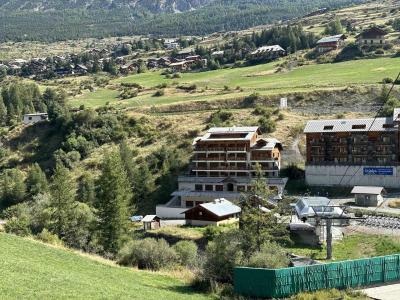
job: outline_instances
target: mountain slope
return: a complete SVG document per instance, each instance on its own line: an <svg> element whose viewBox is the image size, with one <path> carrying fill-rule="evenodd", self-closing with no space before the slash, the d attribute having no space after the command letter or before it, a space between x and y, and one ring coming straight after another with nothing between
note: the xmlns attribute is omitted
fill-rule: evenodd
<svg viewBox="0 0 400 300"><path fill-rule="evenodd" d="M96 260L80 255L68 250L54 248L34 241L6 234L0 232L0 247L2 255L0 262L0 270L2 274L0 278L0 295L5 299L126 299L210 299L205 295L195 294L192 290L177 279L144 271L139 271L115 266L100 259Z"/></svg>
<svg viewBox="0 0 400 300"><path fill-rule="evenodd" d="M322 7L336 8L364 2L366 0L155 0L70 0L66 1L58 0L0 0L0 40L38 40L49 41L90 37L98 37L145 34L172 35L201 35L219 31L239 30L254 26L288 19L301 16Z"/></svg>

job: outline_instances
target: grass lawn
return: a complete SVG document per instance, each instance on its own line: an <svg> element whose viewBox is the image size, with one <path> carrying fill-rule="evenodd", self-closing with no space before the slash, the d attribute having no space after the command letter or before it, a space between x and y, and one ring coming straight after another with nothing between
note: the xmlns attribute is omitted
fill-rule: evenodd
<svg viewBox="0 0 400 300"><path fill-rule="evenodd" d="M100 259L96 260L67 250L55 248L30 240L5 234L0 234L0 247L1 251L0 268L1 273L0 280L0 294L2 299L126 299L210 299L210 296L195 293L186 285L177 279L155 273L124 268L116 266L111 263Z"/></svg>
<svg viewBox="0 0 400 300"><path fill-rule="evenodd" d="M264 64L248 67L219 70L195 73L184 73L181 78L173 79L167 79L158 71L154 71L122 77L112 81L113 84L126 83L137 83L147 88L153 88L159 84L166 83L170 86L163 97L152 97L152 93L147 92L135 98L122 101L118 101L116 97L118 92L105 89L99 89L94 92L85 94L72 99L71 104L75 106L82 104L93 107L105 104L107 102L116 102L123 107L166 104L184 101L206 100L210 101L217 100L238 98L257 92L263 95L269 95L332 89L342 88L351 85L379 84L385 77L395 78L399 70L400 58L385 58L359 60L330 64L315 64L298 67L286 72L274 73L278 62ZM173 82L179 85L197 84L197 93L187 93L174 89ZM226 85L230 90L223 90ZM241 90L236 89L239 86Z"/></svg>
<svg viewBox="0 0 400 300"><path fill-rule="evenodd" d="M377 235L356 234L345 236L342 241L333 242L333 256L336 261L352 259L365 258L375 256L381 256L394 254L400 252L400 240L398 237L394 237ZM298 255L302 255L314 258L318 260L324 260L326 257L326 249L324 246L322 249L302 247L294 247L287 249L290 251Z"/></svg>

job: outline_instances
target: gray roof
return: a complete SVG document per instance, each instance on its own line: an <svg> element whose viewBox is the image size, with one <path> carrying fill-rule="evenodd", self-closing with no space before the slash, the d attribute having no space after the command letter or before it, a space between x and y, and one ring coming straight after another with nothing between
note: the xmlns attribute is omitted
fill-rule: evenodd
<svg viewBox="0 0 400 300"><path fill-rule="evenodd" d="M328 206L331 201L331 200L325 197L315 197L311 196L313 197L303 197L299 200L301 200L308 206Z"/></svg>
<svg viewBox="0 0 400 300"><path fill-rule="evenodd" d="M184 190L180 190L172 193L171 196L182 196L201 197L219 198L220 197L233 198L235 199L240 198L241 194L240 192L234 192L214 191L196 191Z"/></svg>
<svg viewBox="0 0 400 300"><path fill-rule="evenodd" d="M257 49L250 54L254 54L253 55L261 53L271 52L286 51L279 45L272 45L270 46L263 46Z"/></svg>
<svg viewBox="0 0 400 300"><path fill-rule="evenodd" d="M331 36L325 37L324 37L317 41L317 44L323 43L338 42L340 40L345 38L346 37L342 34L338 35Z"/></svg>
<svg viewBox="0 0 400 300"><path fill-rule="evenodd" d="M368 194L377 195L381 194L384 189L383 187L369 186L354 186L354 187L351 192L353 194Z"/></svg>
<svg viewBox="0 0 400 300"><path fill-rule="evenodd" d="M221 217L227 216L239 213L241 212L241 208L238 206L227 200L222 198L223 199L217 199L213 202L206 203L202 204L199 205L216 216Z"/></svg>
<svg viewBox="0 0 400 300"><path fill-rule="evenodd" d="M310 133L333 132L357 132L380 131L394 131L394 128L386 128L382 125L393 125L393 117L386 117L384 118L380 118L372 119L374 118L358 119L346 119L324 120L316 120L308 121L306 126L303 133ZM353 125L360 125L358 126L366 125L362 128L353 128ZM329 128L329 126L333 126Z"/></svg>
<svg viewBox="0 0 400 300"><path fill-rule="evenodd" d="M233 126L235 127L215 127L211 128L206 132L211 133L248 133L255 132L260 128L256 126L250 127L237 127Z"/></svg>

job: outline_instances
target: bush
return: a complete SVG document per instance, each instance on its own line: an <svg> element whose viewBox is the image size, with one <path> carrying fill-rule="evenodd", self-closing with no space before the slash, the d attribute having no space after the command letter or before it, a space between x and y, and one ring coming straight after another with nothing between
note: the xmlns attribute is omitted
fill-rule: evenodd
<svg viewBox="0 0 400 300"><path fill-rule="evenodd" d="M177 255L178 260L181 265L190 267L195 265L197 260L197 254L198 248L196 244L192 241L179 241L178 243L173 246L173 248Z"/></svg>
<svg viewBox="0 0 400 300"><path fill-rule="evenodd" d="M276 123L272 119L264 117L261 117L258 122L260 129L263 133L271 133L275 131L276 129Z"/></svg>
<svg viewBox="0 0 400 300"><path fill-rule="evenodd" d="M159 270L170 266L176 262L177 256L175 252L168 244L164 239L157 240L153 238L147 238L142 240L134 240L126 244L121 250L118 255L118 263L122 265L129 266L135 266L141 269Z"/></svg>
<svg viewBox="0 0 400 300"><path fill-rule="evenodd" d="M213 226L210 225L206 227L205 230L203 234L204 238L208 241L211 241L215 239L222 231L221 227Z"/></svg>
<svg viewBox="0 0 400 300"><path fill-rule="evenodd" d="M375 54L379 55L383 55L384 53L383 49L377 49L375 52Z"/></svg>
<svg viewBox="0 0 400 300"><path fill-rule="evenodd" d="M165 96L163 95L165 94L164 90L159 90L152 95L155 97Z"/></svg>
<svg viewBox="0 0 400 300"><path fill-rule="evenodd" d="M349 44L345 46L342 50L336 57L334 61L337 62L345 61L347 60L351 60L359 57L363 57L364 55L363 53L357 44L353 43L349 43Z"/></svg>
<svg viewBox="0 0 400 300"><path fill-rule="evenodd" d="M261 251L255 253L251 255L246 266L250 267L259 268L281 268L288 267L290 261L285 251L282 247L275 243L267 243L262 246Z"/></svg>
<svg viewBox="0 0 400 300"><path fill-rule="evenodd" d="M37 239L45 243L53 245L63 245L63 242L59 239L57 235L50 233L45 227L36 237Z"/></svg>
<svg viewBox="0 0 400 300"><path fill-rule="evenodd" d="M215 126L219 126L227 124L225 123L233 119L233 114L230 112L219 109L217 112L211 114L209 120L210 125Z"/></svg>
<svg viewBox="0 0 400 300"><path fill-rule="evenodd" d="M272 115L272 112L270 108L260 105L256 105L256 106L253 112L254 115L264 116L268 118Z"/></svg>
<svg viewBox="0 0 400 300"><path fill-rule="evenodd" d="M388 78L384 78L382 81L382 83L386 84L389 83L393 83L393 79L386 77Z"/></svg>

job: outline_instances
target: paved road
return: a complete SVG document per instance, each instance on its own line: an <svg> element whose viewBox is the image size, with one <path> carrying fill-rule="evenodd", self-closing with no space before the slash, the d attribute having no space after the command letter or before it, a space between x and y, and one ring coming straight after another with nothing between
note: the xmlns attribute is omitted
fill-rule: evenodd
<svg viewBox="0 0 400 300"><path fill-rule="evenodd" d="M396 284L389 285L369 288L368 288L361 290L364 293L369 297L379 300L399 300L400 298L400 283Z"/></svg>

